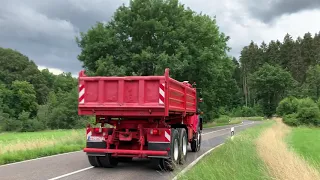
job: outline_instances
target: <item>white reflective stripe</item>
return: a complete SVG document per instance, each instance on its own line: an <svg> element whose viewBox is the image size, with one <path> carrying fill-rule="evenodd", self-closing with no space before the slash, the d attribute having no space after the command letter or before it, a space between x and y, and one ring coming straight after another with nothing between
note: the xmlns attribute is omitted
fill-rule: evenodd
<svg viewBox="0 0 320 180"><path fill-rule="evenodd" d="M170 136L165 130L165 137L170 143Z"/></svg>
<svg viewBox="0 0 320 180"><path fill-rule="evenodd" d="M87 141L89 138L92 134L92 132L90 130L89 132L86 137L87 137Z"/></svg>
<svg viewBox="0 0 320 180"><path fill-rule="evenodd" d="M162 97L164 100L165 96L165 92L161 87L162 85L164 89L165 87L165 83L164 83L160 85L159 90L159 97L160 95L159 100L159 104L164 104L163 99L162 101Z"/></svg>
<svg viewBox="0 0 320 180"><path fill-rule="evenodd" d="M160 87L159 89L159 93L163 98L165 94L164 92Z"/></svg>
<svg viewBox="0 0 320 180"><path fill-rule="evenodd" d="M78 103L83 104L84 104L84 98Z"/></svg>
<svg viewBox="0 0 320 180"><path fill-rule="evenodd" d="M83 88L79 93L79 98L83 96L85 92L85 88Z"/></svg>

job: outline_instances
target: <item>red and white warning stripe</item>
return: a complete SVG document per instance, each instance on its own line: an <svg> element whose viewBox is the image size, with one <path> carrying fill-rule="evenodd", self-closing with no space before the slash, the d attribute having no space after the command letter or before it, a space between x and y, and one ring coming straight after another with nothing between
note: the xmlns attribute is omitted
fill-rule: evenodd
<svg viewBox="0 0 320 180"><path fill-rule="evenodd" d="M86 130L86 139L89 140L89 139L92 134L91 130L92 129L88 128Z"/></svg>
<svg viewBox="0 0 320 180"><path fill-rule="evenodd" d="M160 83L159 90L159 104L164 104L165 100L165 85L163 82L161 85Z"/></svg>
<svg viewBox="0 0 320 180"><path fill-rule="evenodd" d="M171 140L171 130L169 129L167 130L165 130L165 138L167 142L170 142Z"/></svg>
<svg viewBox="0 0 320 180"><path fill-rule="evenodd" d="M84 100L85 88L83 84L80 84L79 87L79 100L78 98L79 104L84 104Z"/></svg>

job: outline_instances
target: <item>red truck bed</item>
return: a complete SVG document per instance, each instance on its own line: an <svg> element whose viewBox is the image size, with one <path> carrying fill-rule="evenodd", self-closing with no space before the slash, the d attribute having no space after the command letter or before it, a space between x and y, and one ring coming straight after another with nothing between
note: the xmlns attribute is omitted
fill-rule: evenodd
<svg viewBox="0 0 320 180"><path fill-rule="evenodd" d="M79 94L78 115L104 115L112 117L122 117L155 116L159 117L168 116L172 113L177 114L192 114L196 113L196 91L189 83L183 82L179 82L169 77L169 69L166 69L164 76L138 76L116 77L107 77L99 76L89 77L85 75L83 70L79 74Z"/></svg>

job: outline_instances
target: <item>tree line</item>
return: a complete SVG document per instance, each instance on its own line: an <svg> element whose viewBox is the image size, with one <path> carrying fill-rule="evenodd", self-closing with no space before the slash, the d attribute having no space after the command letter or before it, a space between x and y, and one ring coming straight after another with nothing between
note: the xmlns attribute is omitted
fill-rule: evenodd
<svg viewBox="0 0 320 180"><path fill-rule="evenodd" d="M320 33L312 34L308 32L302 37L299 36L295 41L290 34L285 34L283 41L273 40L267 44L263 42L259 45L253 42L253 41L241 51L240 61L241 65L240 69L241 73L240 80L242 87L245 103L248 106L259 104L262 108L265 115L270 116L275 114L284 115L290 115L286 119L304 124L320 125L320 115L319 110L320 106L315 105L320 102ZM291 101L292 97L296 101ZM290 125L295 123L289 123Z"/></svg>
<svg viewBox="0 0 320 180"><path fill-rule="evenodd" d="M222 115L227 116L271 116L277 113L277 107L280 101L286 97L309 98L315 103L320 97L320 34L314 34L306 33L303 37L299 37L295 40L287 33L283 41L275 40L268 43L262 42L260 46L253 42L243 48L239 59L228 55L229 48L227 43L231 37L221 32L214 18L187 8L177 0L135 0L130 2L128 6L123 5L118 8L109 22L105 23L98 22L85 32L81 33L75 40L81 51L78 57L89 76L101 75L106 76L125 76L136 75L140 76L163 75L165 68L170 68L170 76L180 81L196 82L198 88L202 89L204 102L201 108L204 113L204 121L210 121ZM65 73L58 75L53 75L47 69L40 71L35 64L24 55L14 50L0 48L0 127L4 130L28 131L45 129L70 128L84 127L84 124L90 121L89 117L78 117L77 112L77 79L72 77L70 73ZM290 111L291 117L295 117L294 112Z"/></svg>
<svg viewBox="0 0 320 180"><path fill-rule="evenodd" d="M82 127L87 120L87 118L79 117L77 114L77 98L78 94L77 89L77 79L72 77L70 73L63 73L59 75L55 75L51 73L46 69L40 71L35 63L27 57L19 52L11 49L0 48L0 127L2 131L32 131L48 129L71 128L78 127Z"/></svg>

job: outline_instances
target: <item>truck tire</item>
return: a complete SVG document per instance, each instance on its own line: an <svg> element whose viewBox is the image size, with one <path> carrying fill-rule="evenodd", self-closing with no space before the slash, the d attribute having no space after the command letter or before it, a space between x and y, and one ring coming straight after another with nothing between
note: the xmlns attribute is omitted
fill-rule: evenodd
<svg viewBox="0 0 320 180"><path fill-rule="evenodd" d="M118 164L118 159L114 157L112 157L110 153L107 153L106 156L99 157L99 160L102 167L107 168L112 168L117 166Z"/></svg>
<svg viewBox="0 0 320 180"><path fill-rule="evenodd" d="M160 166L163 170L168 171L172 171L175 169L179 162L179 133L177 129L171 129L171 135L170 152L171 150L170 155L168 159L160 159Z"/></svg>
<svg viewBox="0 0 320 180"><path fill-rule="evenodd" d="M198 152L200 150L201 144L201 132L199 126L196 135L195 133L195 137L192 141L191 144L191 148L192 152Z"/></svg>
<svg viewBox="0 0 320 180"><path fill-rule="evenodd" d="M97 156L88 156L89 163L93 166L96 167L101 167L101 165Z"/></svg>
<svg viewBox="0 0 320 180"><path fill-rule="evenodd" d="M180 145L179 148L179 162L180 164L184 164L186 162L187 154L188 140L187 133L185 128L181 128L180 130L179 145Z"/></svg>

